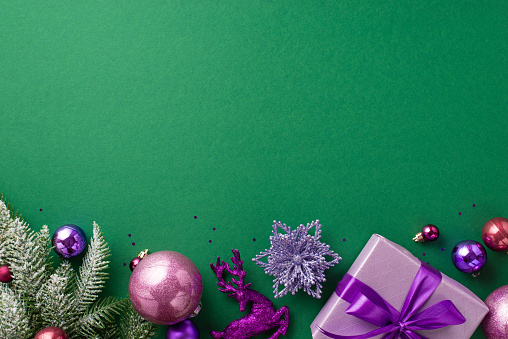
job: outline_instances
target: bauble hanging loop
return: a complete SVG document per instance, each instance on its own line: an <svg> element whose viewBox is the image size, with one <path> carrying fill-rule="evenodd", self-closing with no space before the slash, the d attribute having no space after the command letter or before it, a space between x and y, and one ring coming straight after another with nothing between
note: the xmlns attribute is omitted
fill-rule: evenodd
<svg viewBox="0 0 508 339"><path fill-rule="evenodd" d="M436 240L439 236L439 230L435 225L431 224L428 224L423 227L421 232L417 233L413 239L413 241L418 242L432 241Z"/></svg>

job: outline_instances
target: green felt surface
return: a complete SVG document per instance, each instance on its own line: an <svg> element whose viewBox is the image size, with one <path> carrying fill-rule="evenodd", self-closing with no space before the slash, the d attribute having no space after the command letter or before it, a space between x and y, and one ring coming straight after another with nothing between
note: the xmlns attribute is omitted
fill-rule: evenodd
<svg viewBox="0 0 508 339"><path fill-rule="evenodd" d="M211 329L219 330L241 315L235 302L218 291L209 264L219 255L228 259L232 248L240 249L253 288L271 296L271 279L249 259L267 247L274 218L293 226L319 219L324 227L322 237L344 260L328 272L322 300L300 293L275 300L275 306L289 305L291 324L286 338L310 338L309 325L373 232L397 242L475 292L482 299L499 286L508 284L507 255L489 251L489 263L477 280L458 271L449 259L452 246L462 239L481 240L480 229L489 218L508 215L508 160L507 1L241 1L33 1L17 2L1 0L0 5L0 191L34 229L48 223L51 231L66 223L78 224L90 235L93 220L101 225L112 250L109 284L105 294L126 296L130 270L124 266L143 249L180 251L194 261L204 277L203 311L195 320L205 339ZM427 222L440 226L442 236L436 243L414 244L411 239ZM479 330L473 338L483 338Z"/></svg>

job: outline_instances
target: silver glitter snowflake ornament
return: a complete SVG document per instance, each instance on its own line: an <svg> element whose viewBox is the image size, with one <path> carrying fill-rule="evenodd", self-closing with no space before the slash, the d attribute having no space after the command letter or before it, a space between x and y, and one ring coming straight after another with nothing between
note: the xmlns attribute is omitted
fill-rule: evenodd
<svg viewBox="0 0 508 339"><path fill-rule="evenodd" d="M319 241L321 230L321 225L317 219L306 226L302 224L294 230L279 221L274 221L272 235L270 237L271 247L252 259L257 264L264 268L265 273L275 277L274 281L274 295L276 299L290 293L294 294L301 288L310 295L316 298L321 298L321 282L326 281L324 271L338 262L343 259L331 250L329 245ZM312 227L315 227L315 235L307 234ZM279 233L278 228L285 230L285 234ZM333 259L327 262L324 256L328 256ZM268 263L261 261L263 257L267 257ZM279 292L279 285L284 285L283 289ZM316 289L311 289L314 284Z"/></svg>

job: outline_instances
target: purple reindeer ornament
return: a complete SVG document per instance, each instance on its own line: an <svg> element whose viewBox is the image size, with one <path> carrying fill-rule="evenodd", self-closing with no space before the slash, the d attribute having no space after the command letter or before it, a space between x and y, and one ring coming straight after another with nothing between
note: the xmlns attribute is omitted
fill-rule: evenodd
<svg viewBox="0 0 508 339"><path fill-rule="evenodd" d="M221 261L218 256L216 266L211 263L211 268L218 278L219 291L226 293L231 293L228 296L236 299L239 304L240 311L244 312L248 303L252 303L251 312L239 319L232 321L222 332L212 331L209 333L213 338L236 339L247 339L256 336L261 333L279 327L276 331L269 339L276 339L281 335L285 335L289 324L289 310L287 306L283 306L278 310L275 309L272 302L266 297L257 291L249 289L251 283L245 284L244 280L246 273L243 269L243 262L240 258L239 250L235 249L232 251L234 255L231 259L234 265L232 270L227 262ZM232 278L231 282L225 282L223 275L225 270L239 279ZM233 282L237 287L233 286Z"/></svg>

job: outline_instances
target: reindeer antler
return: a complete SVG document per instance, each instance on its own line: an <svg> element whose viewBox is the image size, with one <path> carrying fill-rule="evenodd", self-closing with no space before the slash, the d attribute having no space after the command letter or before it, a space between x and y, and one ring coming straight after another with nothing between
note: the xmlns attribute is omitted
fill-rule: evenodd
<svg viewBox="0 0 508 339"><path fill-rule="evenodd" d="M240 258L239 250L235 249L231 250L235 256L230 259L233 263L233 271L230 267L229 264L223 261L221 264L220 257L217 257L217 263L214 267L213 263L210 264L211 268L216 275L218 279L217 285L223 289L219 288L220 292L235 292L242 289L248 289L252 283L244 284L244 280L246 273L243 269L243 262ZM236 289L231 282L226 282L224 279L223 274L226 269L230 274L238 277L238 280L232 278L232 282L238 286Z"/></svg>

